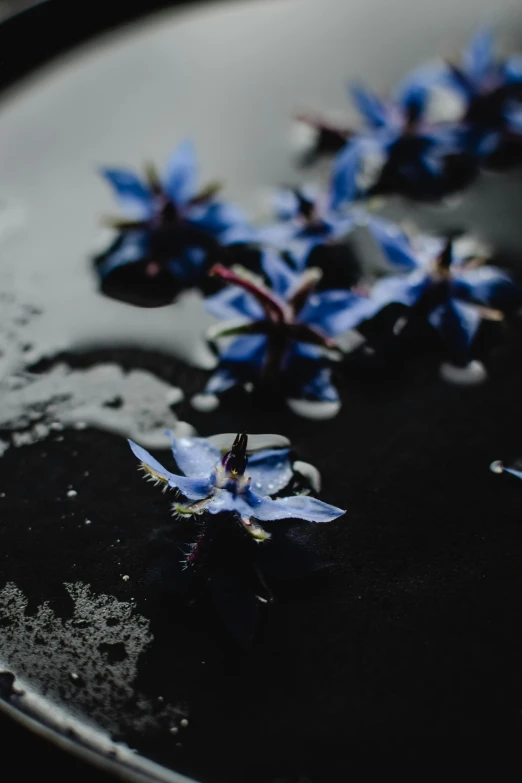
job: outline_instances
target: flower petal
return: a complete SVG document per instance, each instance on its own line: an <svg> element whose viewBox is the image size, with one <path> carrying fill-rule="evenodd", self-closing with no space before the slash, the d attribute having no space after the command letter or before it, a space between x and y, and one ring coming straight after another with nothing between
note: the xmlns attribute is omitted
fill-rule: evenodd
<svg viewBox="0 0 522 783"><path fill-rule="evenodd" d="M352 85L350 88L351 97L357 109L361 113L372 128L378 128L386 125L388 121L388 110L386 105L383 101L370 91L360 85Z"/></svg>
<svg viewBox="0 0 522 783"><path fill-rule="evenodd" d="M126 215L133 219L142 220L149 220L152 214L152 196L151 192L132 171L121 169L102 168L101 173L111 185Z"/></svg>
<svg viewBox="0 0 522 783"><path fill-rule="evenodd" d="M292 469L289 458L289 449L267 449L249 455L248 460L247 473L252 479L252 485L256 493L263 495L271 495L275 494L288 485L293 475Z"/></svg>
<svg viewBox="0 0 522 783"><path fill-rule="evenodd" d="M235 319L239 316L252 320L260 320L264 318L264 311L260 304L248 293L236 286L231 286L226 288L214 295L206 298L204 301L205 310L218 319L230 320Z"/></svg>
<svg viewBox="0 0 522 783"><path fill-rule="evenodd" d="M463 65L466 73L474 83L478 86L487 75L494 64L494 42L493 31L489 28L483 28L474 35L463 53Z"/></svg>
<svg viewBox="0 0 522 783"><path fill-rule="evenodd" d="M104 258L97 265L97 271L102 279L106 278L111 272L117 268L141 261L147 257L149 248L149 233L144 231L142 232L122 232L119 237L117 242L113 244L113 249L108 251Z"/></svg>
<svg viewBox="0 0 522 783"><path fill-rule="evenodd" d="M303 384L300 391L303 398L310 399L321 402L338 402L339 398L337 390L331 381L331 369L327 367L321 367L308 381Z"/></svg>
<svg viewBox="0 0 522 783"><path fill-rule="evenodd" d="M372 306L369 299L355 294L349 291L335 290L330 290L310 295L299 316L299 321L311 325L317 326L327 335L332 337L354 328L367 318Z"/></svg>
<svg viewBox="0 0 522 783"><path fill-rule="evenodd" d="M414 102L420 102L424 104L429 100L429 96L432 91L443 83L447 74L447 68L444 62L436 60L424 64L413 70L402 80L394 91L394 99L399 105L405 109Z"/></svg>
<svg viewBox="0 0 522 783"><path fill-rule="evenodd" d="M190 478L173 474L168 471L153 457L144 449L134 442L129 440L130 447L137 458L138 458L152 478L167 484L173 488L179 489L181 493L191 500L199 500L209 496L213 491L213 486L208 476L205 478Z"/></svg>
<svg viewBox="0 0 522 783"><path fill-rule="evenodd" d="M373 237L392 264L396 264L402 267L407 271L412 271L419 266L419 262L408 237L399 227L389 221L374 217L370 217L368 221L368 227Z"/></svg>
<svg viewBox="0 0 522 783"><path fill-rule="evenodd" d="M385 155L385 144L380 140L362 136L352 138L335 158L333 162L331 188L332 208L337 208L343 204L352 201L362 194L365 190L361 186L359 176L363 168L363 164L366 157L377 156L381 158Z"/></svg>
<svg viewBox="0 0 522 783"><path fill-rule="evenodd" d="M276 215L279 220L289 220L298 214L300 205L298 197L294 190L290 188L278 188L274 194L273 201L274 210Z"/></svg>
<svg viewBox="0 0 522 783"><path fill-rule="evenodd" d="M480 313L476 307L452 299L435 309L429 316L429 321L447 343L460 355L467 356L481 320Z"/></svg>
<svg viewBox="0 0 522 783"><path fill-rule="evenodd" d="M404 304L406 306L411 306L415 304L424 292L432 284L429 276L421 272L414 272L408 275L398 276L384 277L377 281L371 290L370 297L369 313L375 314L389 304L394 303Z"/></svg>
<svg viewBox="0 0 522 783"><path fill-rule="evenodd" d="M221 362L245 362L260 366L263 362L266 350L266 335L249 335L237 338L226 347L220 355Z"/></svg>
<svg viewBox="0 0 522 783"><path fill-rule="evenodd" d="M262 255L261 264L263 270L269 279L273 289L281 298L285 298L286 294L297 284L299 277L277 254L269 250L265 250Z"/></svg>
<svg viewBox="0 0 522 783"><path fill-rule="evenodd" d="M190 220L199 228L212 234L220 236L226 232L230 232L230 236L232 236L232 230L236 230L239 237L239 229L245 232L246 220L246 215L240 207L235 205L222 202L211 202L199 206L195 209L190 211Z"/></svg>
<svg viewBox="0 0 522 783"><path fill-rule="evenodd" d="M251 522L251 518L253 510L245 494L234 495L230 492L226 490L218 490L215 494L211 502L207 507L207 511L212 514L217 514L227 512L232 513L236 513L246 532L258 541L264 541L270 538L270 534L266 532L263 528Z"/></svg>
<svg viewBox="0 0 522 783"><path fill-rule="evenodd" d="M504 65L504 74L507 84L516 84L522 82L522 55L513 55L507 59Z"/></svg>
<svg viewBox="0 0 522 783"><path fill-rule="evenodd" d="M292 518L300 519L306 521L322 523L331 521L343 515L345 511L312 497L300 495L284 498L272 499L265 497L260 497L251 490L244 493L249 505L252 516L261 521L273 521Z"/></svg>
<svg viewBox="0 0 522 783"><path fill-rule="evenodd" d="M165 191L175 204L185 204L194 195L197 185L197 162L195 150L193 144L190 140L185 140L173 152L167 162L164 173L163 184Z"/></svg>
<svg viewBox="0 0 522 783"><path fill-rule="evenodd" d="M168 431L167 433L171 439L171 446L173 455L176 463L186 476L191 477L209 477L214 467L220 462L221 454L219 450L208 440L204 438L176 438L172 432Z"/></svg>
<svg viewBox="0 0 522 783"><path fill-rule="evenodd" d="M239 383L239 379L235 377L229 369L218 369L210 378L205 387L204 394L209 395L220 394L235 386Z"/></svg>
<svg viewBox="0 0 522 783"><path fill-rule="evenodd" d="M480 266L475 268L458 270L453 276L452 287L452 293L456 298L482 303L493 306L519 301L521 293L519 288L509 276L508 274L499 269L489 266Z"/></svg>

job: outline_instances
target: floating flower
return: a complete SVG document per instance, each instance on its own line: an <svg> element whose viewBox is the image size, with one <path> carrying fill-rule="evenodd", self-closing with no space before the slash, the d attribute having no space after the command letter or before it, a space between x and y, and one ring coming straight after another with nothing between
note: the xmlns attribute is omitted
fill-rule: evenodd
<svg viewBox="0 0 522 783"><path fill-rule="evenodd" d="M448 159L459 151L451 128L427 124L423 117L426 105L426 94L421 90L404 92L399 100L382 99L361 87L352 87L352 97L358 109L365 119L368 129L352 135L334 160L332 180L333 206L378 193L396 191L423 197L433 197L445 192L450 186L448 175Z"/></svg>
<svg viewBox="0 0 522 783"><path fill-rule="evenodd" d="M345 290L313 291L320 278L319 270L312 268L298 275L275 253L264 251L261 263L263 271L272 287L239 266L230 270L218 264L211 270L213 274L232 285L205 301L207 310L217 318L236 319L236 322L212 333L212 338L217 341L231 337L231 342L220 351L220 362L217 370L206 386L205 393L209 395L219 394L238 384L252 383L265 385L285 397L338 403L338 394L331 381L329 362L333 351L339 354L334 337L354 327L365 317L367 302L365 298Z"/></svg>
<svg viewBox="0 0 522 783"><path fill-rule="evenodd" d="M479 157L487 156L494 152L506 141L522 143L522 55L515 55L502 60L495 57L493 32L489 29L482 29L474 36L465 50L460 65L448 62L444 80L463 99L465 108L459 126L463 150Z"/></svg>
<svg viewBox="0 0 522 783"><path fill-rule="evenodd" d="M299 188L281 188L275 193L274 204L278 223L258 229L257 238L260 243L271 245L288 254L298 271L304 271L311 253L316 247L335 243L347 235L355 226L357 218L355 213L335 211L331 207L331 198L329 192L321 192L310 186Z"/></svg>
<svg viewBox="0 0 522 783"><path fill-rule="evenodd" d="M410 308L409 318L425 318L437 331L445 343L451 358L457 366L467 365L470 358L471 347L479 325L482 319L501 321L506 311L511 309L520 299L520 290L505 272L484 264L485 258L478 253L468 250L463 242L447 240L431 237L421 237L411 240L402 232L378 232L372 227L373 234L385 253L396 264L401 262L407 274L381 278L373 287L370 297L375 313L390 303L400 303Z"/></svg>
<svg viewBox="0 0 522 783"><path fill-rule="evenodd" d="M154 481L177 490L190 502L186 503L174 502L173 507L176 514L183 517L191 517L205 513L212 514L231 513L254 540L261 542L270 538L270 533L253 521L270 522L292 518L312 522L330 522L346 512L307 495L274 498L270 497L287 486L292 476L292 470L289 459L289 449L277 449L263 450L248 456L247 450L248 438L246 434L238 434L229 450L222 456L220 451L210 440L202 438L172 438L172 449L175 461L185 475L181 476L168 471L143 448L130 440L130 446L148 477Z"/></svg>
<svg viewBox="0 0 522 783"><path fill-rule="evenodd" d="M184 141L174 152L169 159L161 178L153 166L147 166L145 182L128 169L104 168L102 173L112 187L126 217L109 222L120 233L114 244L97 261L97 270L102 280L120 267L143 262L145 278L154 279L166 272L183 285L192 285L200 279L210 258L214 257L219 245L237 241L244 221L241 211L234 206L215 200L220 185L213 183L201 190L197 190L197 161L192 142Z"/></svg>

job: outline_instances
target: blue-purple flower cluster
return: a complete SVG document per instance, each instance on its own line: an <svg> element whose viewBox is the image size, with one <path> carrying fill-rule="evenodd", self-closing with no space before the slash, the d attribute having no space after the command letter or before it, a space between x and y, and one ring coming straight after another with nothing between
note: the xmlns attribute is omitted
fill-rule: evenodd
<svg viewBox="0 0 522 783"><path fill-rule="evenodd" d="M464 250L456 237L432 237L407 233L355 202L374 193L397 190L424 197L441 196L451 188L456 160L466 158L473 166L512 143L522 142L522 57L516 56L501 60L495 56L491 31L481 31L471 42L459 63L431 63L411 73L388 100L382 99L359 86L352 88L352 96L367 125L359 132L337 131L343 145L334 160L328 187L281 187L275 194L273 223L262 226L252 225L238 207L218 199L218 185L197 188L197 162L192 144L184 141L173 153L161 177L149 165L144 181L125 169L103 169L125 213L125 219L112 221L117 239L95 262L103 286L130 268L140 296L150 282L160 294L157 304L168 302L187 285L203 290L207 312L225 324L215 326L207 336L217 355L217 367L203 391L209 401L235 387L254 388L294 403L321 403L323 415L335 415L340 403L334 377L355 337L362 342L365 325L390 305L400 305L388 333L366 345L373 355L403 339L404 326L422 323L437 334L454 378L475 363L475 338L482 320L502 321L520 301L520 291L505 272L486 264L485 253ZM358 270L353 280L332 263L333 254L348 270L353 254L353 239L359 230L367 233L385 264L362 279ZM325 125L331 137L336 130Z"/></svg>
<svg viewBox="0 0 522 783"><path fill-rule="evenodd" d="M389 98L382 98L360 85L350 87L351 97L364 122L362 129L337 128L315 116L299 117L318 131L317 152L333 147L339 149L333 163L332 190L335 205L378 193L398 192L419 198L438 198L461 187L473 177L482 162L522 152L522 55L515 55L502 59L496 56L492 31L484 28L474 36L462 55L461 62L443 61L425 64L408 75Z"/></svg>

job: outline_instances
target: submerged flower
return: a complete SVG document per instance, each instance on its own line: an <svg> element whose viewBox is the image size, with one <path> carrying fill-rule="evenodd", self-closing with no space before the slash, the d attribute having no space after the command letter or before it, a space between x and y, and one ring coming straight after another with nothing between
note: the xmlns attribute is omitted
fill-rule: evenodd
<svg viewBox="0 0 522 783"><path fill-rule="evenodd" d="M313 522L328 522L344 514L343 510L306 495L298 495L274 499L270 497L286 487L293 475L289 459L289 449L272 449L260 451L248 456L248 438L246 434L238 434L230 450L223 455L211 441L203 438L172 438L172 452L179 469L183 471L183 476L169 472L143 448L130 440L130 446L146 474L154 481L177 490L190 502L184 503L177 501L172 505L174 510L179 516L188 517L205 513L212 514L231 513L254 540L259 542L269 539L271 534L254 521L269 522L293 518Z"/></svg>
<svg viewBox="0 0 522 783"><path fill-rule="evenodd" d="M218 394L240 383L260 383L276 389L280 395L326 402L338 402L338 394L331 382L331 372L328 364L333 350L339 354L334 337L354 327L365 318L367 303L365 298L346 290L313 291L320 278L320 271L312 268L298 275L276 254L265 251L261 263L264 274L271 283L270 287L243 268L228 269L218 264L210 272L232 285L205 301L206 309L217 318L236 319L236 323L213 331L213 340L231 339L228 345L220 350L220 365L204 389L207 394Z"/></svg>
<svg viewBox="0 0 522 783"><path fill-rule="evenodd" d="M235 240L236 228L243 223L243 215L237 207L215 200L220 185L213 183L201 190L197 190L197 160L192 143L186 140L171 154L161 178L153 166L147 167L144 181L127 169L104 168L102 173L112 187L125 214L125 218L112 220L111 224L119 233L118 239L97 262L97 272L103 280L117 268L143 262L145 277L153 279L166 272L184 284L192 284L200 278L209 259L219 245Z"/></svg>
<svg viewBox="0 0 522 783"><path fill-rule="evenodd" d="M462 242L429 237L419 237L413 241L403 233L377 232L374 225L373 234L385 253L395 264L401 263L408 274L381 278L373 287L370 298L375 313L391 303L400 303L410 308L411 317L424 318L435 328L445 343L453 360L460 366L469 361L471 347L481 320L486 319L497 321L502 320L505 312L520 300L520 290L506 273L495 267L484 265L484 257L469 251Z"/></svg>

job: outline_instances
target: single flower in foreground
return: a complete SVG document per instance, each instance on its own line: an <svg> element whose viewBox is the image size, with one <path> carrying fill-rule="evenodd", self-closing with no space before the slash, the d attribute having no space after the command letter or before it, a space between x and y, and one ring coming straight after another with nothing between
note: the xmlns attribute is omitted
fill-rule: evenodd
<svg viewBox="0 0 522 783"><path fill-rule="evenodd" d="M203 438L172 438L172 450L176 463L185 475L178 475L168 471L142 447L131 441L130 446L148 477L160 484L178 490L189 502L174 501L173 509L178 516L189 517L206 513L213 515L224 513L232 514L254 540L260 542L270 538L270 534L254 521L270 522L292 518L312 522L329 522L344 514L343 510L306 495L275 498L270 497L283 489L289 482L292 476L288 449L273 449L260 451L249 457L247 452L248 438L246 434L238 434L230 450L223 455L211 441Z"/></svg>

